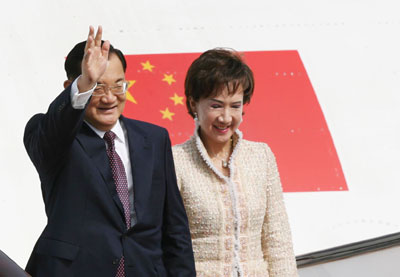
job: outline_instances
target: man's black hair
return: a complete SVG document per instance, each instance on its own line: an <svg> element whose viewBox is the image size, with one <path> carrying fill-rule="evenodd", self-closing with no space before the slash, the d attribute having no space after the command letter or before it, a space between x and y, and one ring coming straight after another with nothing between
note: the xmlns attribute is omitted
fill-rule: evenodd
<svg viewBox="0 0 400 277"><path fill-rule="evenodd" d="M86 41L84 41L75 45L73 49L69 52L65 61L64 67L67 75L68 80L73 80L77 78L77 77L81 75L81 62L83 58ZM126 60L123 54L120 50L115 48L111 45L110 44L109 56L109 58L111 54L115 54L120 60L122 64L124 72L126 72L127 65ZM102 46L104 42L105 41L102 41Z"/></svg>

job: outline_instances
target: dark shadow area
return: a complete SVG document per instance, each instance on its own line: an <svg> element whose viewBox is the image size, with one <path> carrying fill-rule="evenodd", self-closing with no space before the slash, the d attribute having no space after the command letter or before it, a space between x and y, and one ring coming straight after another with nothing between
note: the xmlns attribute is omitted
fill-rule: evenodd
<svg viewBox="0 0 400 277"><path fill-rule="evenodd" d="M0 276L3 277L24 277L31 276L27 273L21 268L3 252L0 249Z"/></svg>

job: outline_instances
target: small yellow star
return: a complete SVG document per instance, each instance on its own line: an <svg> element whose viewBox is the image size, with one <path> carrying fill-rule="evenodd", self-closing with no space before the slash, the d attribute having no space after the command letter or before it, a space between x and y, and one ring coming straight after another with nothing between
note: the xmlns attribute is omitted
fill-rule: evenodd
<svg viewBox="0 0 400 277"><path fill-rule="evenodd" d="M151 64L150 63L148 60L144 63L142 62L141 64L143 68L141 69L146 70L147 70L151 72L152 72L152 70L155 66Z"/></svg>
<svg viewBox="0 0 400 277"><path fill-rule="evenodd" d="M166 110L161 110L159 111L163 114L162 119L168 118L171 122L173 120L172 117L172 116L176 114L171 112L170 112L168 108L164 109Z"/></svg>
<svg viewBox="0 0 400 277"><path fill-rule="evenodd" d="M174 105L178 105L179 104L183 105L183 97L178 96L175 92L174 95L175 96L168 98L171 99L173 102L174 100Z"/></svg>
<svg viewBox="0 0 400 277"><path fill-rule="evenodd" d="M135 103L133 104L137 104L137 102L130 92L128 90L135 84L136 80L128 80L128 86L126 94L126 99L129 101Z"/></svg>
<svg viewBox="0 0 400 277"><path fill-rule="evenodd" d="M170 86L173 82L177 82L176 81L173 77L173 74L167 75L169 74L164 74L164 79L161 80L164 81L168 83Z"/></svg>

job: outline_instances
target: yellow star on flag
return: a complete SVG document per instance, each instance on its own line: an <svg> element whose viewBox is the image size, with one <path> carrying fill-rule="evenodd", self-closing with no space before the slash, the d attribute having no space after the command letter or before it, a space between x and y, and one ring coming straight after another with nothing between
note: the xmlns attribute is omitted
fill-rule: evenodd
<svg viewBox="0 0 400 277"><path fill-rule="evenodd" d="M143 70L147 70L151 72L152 72L152 70L155 66L151 64L150 63L148 60L144 63L143 62L141 63L142 67Z"/></svg>
<svg viewBox="0 0 400 277"><path fill-rule="evenodd" d="M160 110L160 111L163 115L162 114L162 119L166 119L167 117L170 121L174 120L172 118L172 116L176 114L171 112L170 112L168 108L168 107L164 110Z"/></svg>
<svg viewBox="0 0 400 277"><path fill-rule="evenodd" d="M129 89L133 86L136 81L137 80L128 80L128 86L126 94L126 99L131 102L135 104L137 104L137 102L130 92L129 93Z"/></svg>
<svg viewBox="0 0 400 277"><path fill-rule="evenodd" d="M177 82L176 81L173 77L173 74L167 75L169 74L164 74L164 79L161 80L164 81L168 83L170 86L173 82Z"/></svg>
<svg viewBox="0 0 400 277"><path fill-rule="evenodd" d="M173 101L174 101L174 105L178 105L179 104L183 105L183 98L185 97L181 97L179 96L175 93L174 92L174 96L169 98L170 99Z"/></svg>

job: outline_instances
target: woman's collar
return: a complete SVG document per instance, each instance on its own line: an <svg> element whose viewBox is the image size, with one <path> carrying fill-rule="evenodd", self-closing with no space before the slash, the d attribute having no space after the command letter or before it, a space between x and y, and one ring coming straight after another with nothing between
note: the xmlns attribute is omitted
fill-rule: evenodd
<svg viewBox="0 0 400 277"><path fill-rule="evenodd" d="M228 165L228 167L230 171L229 177L228 177L224 175L216 168L212 162L204 145L199 135L199 132L200 128L197 123L196 125L194 135L194 139L196 147L202 159L206 164L216 175L222 179L226 180L230 178L232 176L234 176L234 164L233 162L237 154L239 148L242 141L242 132L238 129L236 129L232 136L233 142L233 149L232 153L229 158Z"/></svg>

